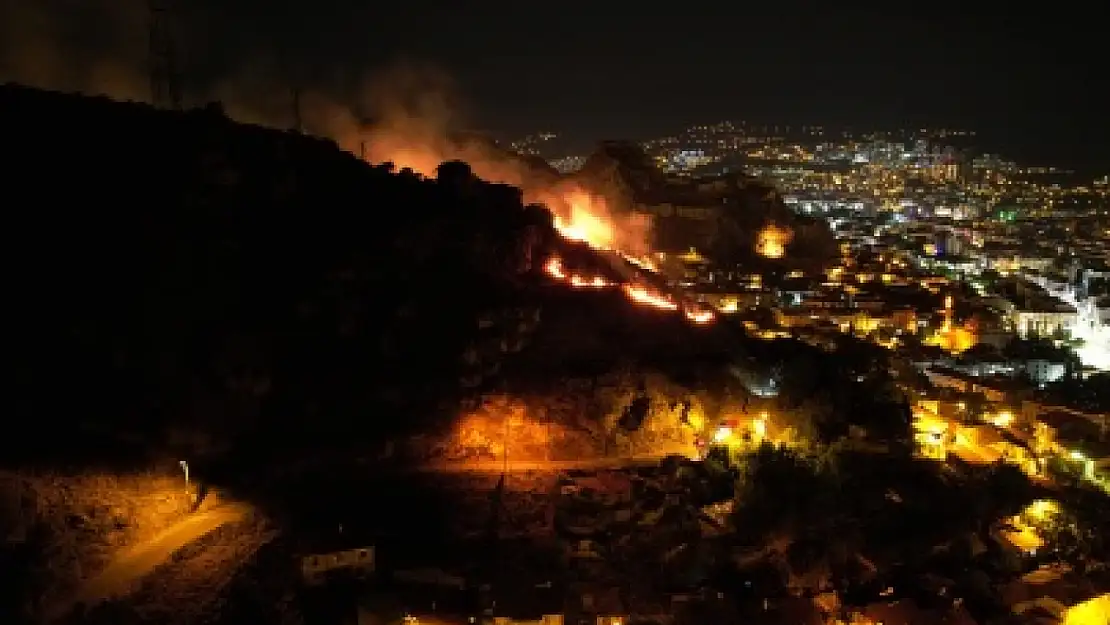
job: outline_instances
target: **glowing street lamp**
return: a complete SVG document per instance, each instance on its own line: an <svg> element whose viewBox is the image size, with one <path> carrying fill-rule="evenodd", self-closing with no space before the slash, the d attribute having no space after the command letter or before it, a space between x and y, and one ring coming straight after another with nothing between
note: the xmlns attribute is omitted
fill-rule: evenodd
<svg viewBox="0 0 1110 625"><path fill-rule="evenodd" d="M190 482L189 471L189 466L186 460L180 460L179 465L183 471L186 487L188 487Z"/></svg>
<svg viewBox="0 0 1110 625"><path fill-rule="evenodd" d="M991 419L991 423L996 426L1002 428L1010 427L1014 420L1014 415L1009 411L1001 411Z"/></svg>

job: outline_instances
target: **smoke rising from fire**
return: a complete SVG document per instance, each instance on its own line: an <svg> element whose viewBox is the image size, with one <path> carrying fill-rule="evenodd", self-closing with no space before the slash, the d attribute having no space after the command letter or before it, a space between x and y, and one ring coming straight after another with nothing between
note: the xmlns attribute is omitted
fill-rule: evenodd
<svg viewBox="0 0 1110 625"><path fill-rule="evenodd" d="M371 162L392 162L399 168L407 168L427 176L433 176L438 165L447 161L465 161L477 177L492 182L513 185L522 189L525 202L543 204L551 210L560 229L565 235L605 248L617 249L641 257L649 252L651 222L644 216L614 209L604 194L573 178L559 176L549 169L538 167L499 148L487 138L462 132L466 125L451 81L433 67L408 63L395 65L377 76L366 91L370 96L364 103L374 122L361 132L359 140Z"/></svg>
<svg viewBox="0 0 1110 625"><path fill-rule="evenodd" d="M150 13L144 0L0 0L0 82L13 82L51 90L107 96L119 100L150 102ZM293 126L292 82L298 62L280 51L272 32L244 33L235 30L240 23L210 8L178 0L169 28L175 41L185 105L190 108L218 100L232 119L286 129ZM354 136L360 123L339 80L302 71L306 75L301 109L307 131L328 136Z"/></svg>
<svg viewBox="0 0 1110 625"><path fill-rule="evenodd" d="M294 125L293 80L299 83L301 124L308 133L333 138L341 147L375 162L389 161L431 177L442 161L463 160L480 179L521 187L526 202L542 203L550 208L564 230L599 246L616 248L636 256L647 253L651 224L646 218L621 209L588 184L531 166L481 137L459 131L468 127L456 87L448 75L433 66L416 62L399 62L366 78L346 66L333 72L291 71L299 63L256 34L219 31L221 20L198 5L179 2L173 29L184 74L182 84L187 107L219 100L228 116L239 121L287 129ZM0 82L11 81L48 89L108 96L120 100L149 101L149 15L146 3L138 0L0 0ZM229 37L237 47L232 64L212 50L226 44Z"/></svg>
<svg viewBox="0 0 1110 625"><path fill-rule="evenodd" d="M17 82L54 90L83 92L96 95L107 95L120 99L146 100L149 87L142 69L147 42L144 4L139 2L84 2L80 0L0 0L0 82Z"/></svg>

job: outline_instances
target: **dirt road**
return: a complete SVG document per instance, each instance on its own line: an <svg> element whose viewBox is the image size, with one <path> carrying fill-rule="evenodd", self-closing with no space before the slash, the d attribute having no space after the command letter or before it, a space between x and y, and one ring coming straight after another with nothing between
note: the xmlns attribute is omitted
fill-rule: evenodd
<svg viewBox="0 0 1110 625"><path fill-rule="evenodd" d="M132 590L137 582L171 557L175 551L222 526L245 518L251 512L248 506L235 503L224 503L214 507L194 513L160 533L150 540L122 551L100 573L84 582L70 602L55 607L48 615L48 620L53 621L65 616L79 604L91 605L126 594Z"/></svg>

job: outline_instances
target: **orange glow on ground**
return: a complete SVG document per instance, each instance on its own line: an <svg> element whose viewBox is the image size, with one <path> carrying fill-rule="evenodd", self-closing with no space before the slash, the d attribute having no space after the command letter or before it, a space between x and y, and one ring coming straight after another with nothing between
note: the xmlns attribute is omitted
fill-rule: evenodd
<svg viewBox="0 0 1110 625"><path fill-rule="evenodd" d="M617 286L614 282L597 275L592 276L569 272L558 257L551 257L544 265L545 272L550 277L577 289L601 289ZM622 289L628 299L635 304L667 311L677 311L681 306L670 297L643 285L623 284ZM699 308L688 308L684 310L684 317L692 323L699 325L707 325L716 321L716 315L710 310Z"/></svg>
<svg viewBox="0 0 1110 625"><path fill-rule="evenodd" d="M563 266L562 261L557 258L550 258L545 265L545 270L550 277L563 281L577 288L603 288L613 286L611 282L600 276L589 276L568 273Z"/></svg>
<svg viewBox="0 0 1110 625"><path fill-rule="evenodd" d="M626 284L623 288L625 293L630 300L636 303L657 308L664 310L677 310L679 305L669 298L661 294L651 291L644 287L630 284Z"/></svg>
<svg viewBox="0 0 1110 625"><path fill-rule="evenodd" d="M621 257L628 262L639 269L653 273L659 273L658 267L651 259L644 257L636 257L622 253Z"/></svg>
<svg viewBox="0 0 1110 625"><path fill-rule="evenodd" d="M689 309L685 311L686 318L692 322L699 325L704 325L709 324L716 320L713 312L708 310L699 310Z"/></svg>
<svg viewBox="0 0 1110 625"><path fill-rule="evenodd" d="M762 229L758 234L757 245L757 252L761 255L767 258L777 259L785 257L786 252L786 248L792 238L792 234L789 230L770 224Z"/></svg>
<svg viewBox="0 0 1110 625"><path fill-rule="evenodd" d="M977 344L978 338L975 333L963 327L949 327L943 328L935 334L924 341L925 345L937 346L951 353L958 354Z"/></svg>

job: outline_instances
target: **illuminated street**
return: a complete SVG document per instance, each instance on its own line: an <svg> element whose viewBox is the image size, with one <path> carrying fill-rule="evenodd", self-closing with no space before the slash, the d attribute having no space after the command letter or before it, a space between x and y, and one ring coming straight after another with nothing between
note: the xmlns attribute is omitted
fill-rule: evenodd
<svg viewBox="0 0 1110 625"><path fill-rule="evenodd" d="M217 501L218 496L211 494L212 501L202 510L188 516L147 541L129 548L116 556L105 569L86 580L72 601L58 605L54 608L52 619L61 618L78 604L93 605L97 603L122 596L134 588L139 580L170 559L176 551L222 526L239 521L251 513L250 507L237 502L221 503Z"/></svg>

